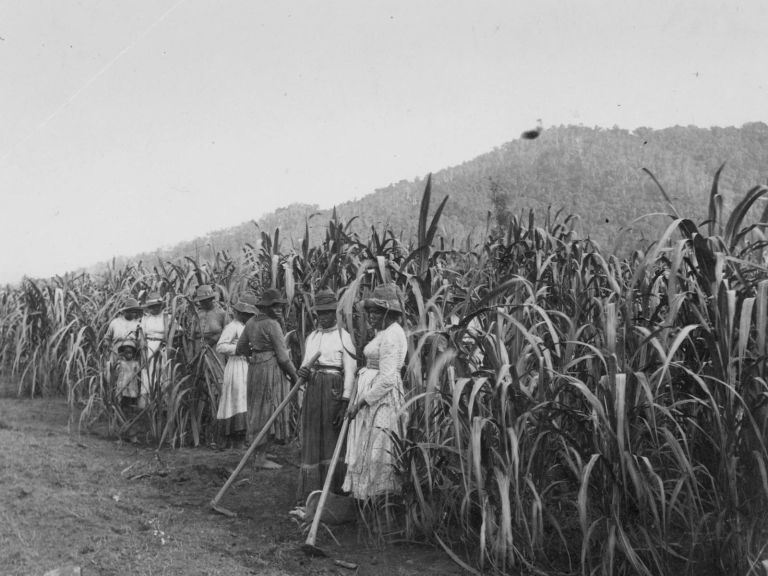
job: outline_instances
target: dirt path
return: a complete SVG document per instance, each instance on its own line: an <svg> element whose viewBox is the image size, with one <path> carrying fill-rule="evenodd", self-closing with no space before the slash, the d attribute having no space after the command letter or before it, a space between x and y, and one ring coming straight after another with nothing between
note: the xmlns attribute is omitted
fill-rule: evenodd
<svg viewBox="0 0 768 576"><path fill-rule="evenodd" d="M309 558L299 550L304 538L297 521L287 514L293 506L297 475L295 448L286 447L276 450L276 458L285 465L280 471L245 470L242 478L223 499L222 504L239 514L235 519L212 513L207 505L239 461L240 453L216 452L205 448L158 451L126 444L96 433L81 435L67 431L68 412L63 399L22 399L0 396L0 575L40 575L59 567L80 566L84 575L316 575L424 576L433 575L456 575L464 573L441 552L422 546L404 544L376 547L362 526L333 527L338 544L322 528L317 542L332 558ZM334 558L357 564L357 570L334 565Z"/></svg>

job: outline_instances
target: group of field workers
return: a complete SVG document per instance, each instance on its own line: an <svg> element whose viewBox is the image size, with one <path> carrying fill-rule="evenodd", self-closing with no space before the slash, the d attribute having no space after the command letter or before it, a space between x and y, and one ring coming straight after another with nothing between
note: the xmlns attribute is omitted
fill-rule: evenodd
<svg viewBox="0 0 768 576"><path fill-rule="evenodd" d="M293 361L286 342L283 317L286 300L278 290L268 287L259 296L245 292L231 307L232 321L218 302L217 293L208 285L199 286L192 297L199 320L190 340L214 350L224 365L216 416L217 435L226 448L244 449L254 441L297 381L305 381L300 409L301 447L297 500L303 503L309 493L321 489L328 473L331 477L331 491L364 500L399 492L393 461L391 431L402 433L406 421L402 372L408 347L403 322L402 299L395 284L379 285L363 303L369 325L376 333L363 350L365 364L359 370L350 333L337 324L337 298L331 290L317 291L312 304L315 329L307 336L300 364ZM128 297L104 336L112 358L112 377L122 409L135 412L144 408L153 380L162 368L162 352L169 334L182 328L172 327L160 293L149 292L144 303ZM255 465L270 470L281 466L267 457L270 444L286 442L291 434L288 411L279 412L255 451ZM348 434L336 467L328 471L345 418L348 423Z"/></svg>

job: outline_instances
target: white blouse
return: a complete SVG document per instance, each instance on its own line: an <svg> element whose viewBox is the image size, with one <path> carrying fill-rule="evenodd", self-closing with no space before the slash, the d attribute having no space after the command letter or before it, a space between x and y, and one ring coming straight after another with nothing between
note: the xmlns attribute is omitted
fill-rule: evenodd
<svg viewBox="0 0 768 576"><path fill-rule="evenodd" d="M116 353L121 344L127 340L136 340L138 335L137 329L140 323L140 319L128 320L122 316L115 318L111 321L104 337Z"/></svg>
<svg viewBox="0 0 768 576"><path fill-rule="evenodd" d="M396 322L378 333L364 348L367 368L377 370L376 375L366 390L358 390L361 395L357 402L365 400L369 405L373 405L395 388L402 395L402 385L401 372L407 353L407 339L403 328Z"/></svg>
<svg viewBox="0 0 768 576"><path fill-rule="evenodd" d="M320 352L320 355L314 367L325 366L332 366L342 369L344 376L343 398L349 399L353 388L357 365L350 352L355 351L350 335L345 329L334 326L333 328L315 330L307 337L302 365L306 364L315 353Z"/></svg>
<svg viewBox="0 0 768 576"><path fill-rule="evenodd" d="M244 324L236 320L233 320L225 326L223 330L216 346L216 351L220 354L228 356L235 356L236 345L244 329Z"/></svg>
<svg viewBox="0 0 768 576"><path fill-rule="evenodd" d="M166 337L166 330L167 318L166 313L162 312L156 315L146 314L141 318L141 326L145 336L149 340L153 340L164 341Z"/></svg>

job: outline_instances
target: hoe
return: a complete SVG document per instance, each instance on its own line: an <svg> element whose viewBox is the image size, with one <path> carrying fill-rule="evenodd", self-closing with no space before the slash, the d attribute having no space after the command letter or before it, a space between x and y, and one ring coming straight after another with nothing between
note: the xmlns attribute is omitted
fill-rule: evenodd
<svg viewBox="0 0 768 576"><path fill-rule="evenodd" d="M230 517L235 517L236 513L225 508L219 505L219 502L235 480L261 441L268 432L273 423L279 415L288 404L304 383L304 379L299 378L253 441L235 469L231 474L226 482L210 503L211 508L217 512ZM319 352L309 360L305 366L311 369L320 354Z"/></svg>

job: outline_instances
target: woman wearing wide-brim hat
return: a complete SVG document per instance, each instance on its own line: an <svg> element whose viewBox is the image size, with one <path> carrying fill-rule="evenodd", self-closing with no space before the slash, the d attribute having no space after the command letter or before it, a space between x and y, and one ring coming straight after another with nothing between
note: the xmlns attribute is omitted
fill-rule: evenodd
<svg viewBox="0 0 768 576"><path fill-rule="evenodd" d="M210 285L205 284L197 287L193 299L197 307L197 315L199 319L199 328L195 334L213 349L216 345L227 321L225 311L217 304L217 294Z"/></svg>
<svg viewBox="0 0 768 576"><path fill-rule="evenodd" d="M396 431L402 438L406 417L403 410L404 400L404 391L401 373L407 351L407 341L405 333L401 325L403 310L402 300L399 289L395 284L385 284L376 287L364 304L368 322L376 331L376 336L363 348L366 364L358 373L356 399L354 405L349 407L350 424L346 456L347 469L343 490L351 493L355 498L365 500L378 496L399 492L400 486L395 473L394 462L394 449L390 434Z"/></svg>
<svg viewBox="0 0 768 576"><path fill-rule="evenodd" d="M285 342L282 324L282 314L286 301L278 290L271 288L265 290L256 304L260 313L248 320L238 341L235 354L249 357L248 380L248 436L251 441L260 431L290 390L290 384L298 379L296 369L290 358ZM271 428L271 439L284 442L289 438L291 431L287 412L283 411L276 419ZM267 468L277 468L281 466L266 459L266 446L268 439L261 443L262 449L257 460L257 465Z"/></svg>
<svg viewBox="0 0 768 576"><path fill-rule="evenodd" d="M255 294L247 293L241 295L238 301L232 305L234 319L226 325L220 337L215 350L227 358L224 370L221 395L217 413L217 425L219 435L225 439L228 447L240 449L244 447L247 425L247 389L248 361L245 356L236 354L236 346L247 322L251 317L258 313L256 306L257 300Z"/></svg>
<svg viewBox="0 0 768 576"><path fill-rule="evenodd" d="M143 306L144 311L140 325L144 350L147 360L147 364L142 371L142 387L146 394L153 388L163 387L163 379L162 370L164 362L162 357L170 326L170 317L164 310L164 300L162 294L158 291L153 291L148 294Z"/></svg>
<svg viewBox="0 0 768 576"><path fill-rule="evenodd" d="M329 464L332 459L343 419L354 384L356 363L350 352L354 350L354 345L348 332L337 325L337 298L331 290L322 290L316 294L313 307L317 320L317 328L307 336L302 364L306 365L316 353L320 353L312 371L302 366L297 374L308 382L304 396L301 416L302 434L301 456L297 498L301 504L311 492L322 488ZM339 463L333 473L331 488L335 493L340 492L344 477L344 465Z"/></svg>

